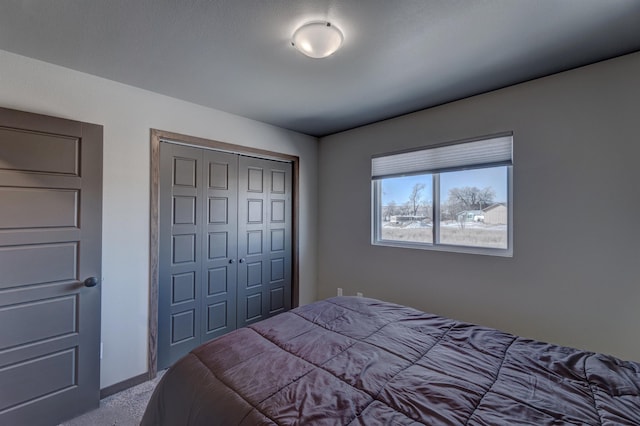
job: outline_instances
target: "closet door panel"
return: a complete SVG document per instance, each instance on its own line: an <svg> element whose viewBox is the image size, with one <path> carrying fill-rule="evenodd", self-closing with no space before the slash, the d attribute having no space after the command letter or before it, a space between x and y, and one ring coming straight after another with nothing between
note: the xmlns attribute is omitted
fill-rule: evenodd
<svg viewBox="0 0 640 426"><path fill-rule="evenodd" d="M162 143L160 151L161 170L160 177L160 207L159 302L158 367L162 370L170 365L200 343L201 289L203 254L202 248L203 220L203 188L201 183L202 165L202 150L173 144Z"/></svg>
<svg viewBox="0 0 640 426"><path fill-rule="evenodd" d="M238 305L237 326L241 327L266 318L265 304L266 300L264 292L268 272L265 255L266 249L266 231L268 220L266 216L268 203L267 181L268 177L264 167L264 160L249 157L239 156L239 182L238 215Z"/></svg>
<svg viewBox="0 0 640 426"><path fill-rule="evenodd" d="M244 326L284 311L290 308L291 300L291 164L275 161L240 156L239 164L238 251L238 327Z"/></svg>
<svg viewBox="0 0 640 426"><path fill-rule="evenodd" d="M203 215L205 219L203 245L202 250L206 255L203 260L202 269L203 284L202 289L201 342L205 342L235 329L236 325L237 239L237 201L238 187L237 183L238 163L238 155L223 152L204 150L203 181L205 195L203 205Z"/></svg>
<svg viewBox="0 0 640 426"><path fill-rule="evenodd" d="M269 171L270 176L269 197L270 211L268 217L268 251L269 267L268 304L267 308L269 316L291 309L292 256L291 252L292 228L292 163L270 162Z"/></svg>

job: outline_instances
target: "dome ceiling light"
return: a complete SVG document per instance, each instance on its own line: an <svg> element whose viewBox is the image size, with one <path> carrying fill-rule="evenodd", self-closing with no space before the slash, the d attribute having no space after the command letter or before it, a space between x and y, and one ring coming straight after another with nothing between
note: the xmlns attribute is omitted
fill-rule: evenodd
<svg viewBox="0 0 640 426"><path fill-rule="evenodd" d="M298 50L305 55L312 58L324 58L332 54L339 49L343 41L343 33L329 22L323 21L315 21L304 24L295 31L293 35L291 44Z"/></svg>

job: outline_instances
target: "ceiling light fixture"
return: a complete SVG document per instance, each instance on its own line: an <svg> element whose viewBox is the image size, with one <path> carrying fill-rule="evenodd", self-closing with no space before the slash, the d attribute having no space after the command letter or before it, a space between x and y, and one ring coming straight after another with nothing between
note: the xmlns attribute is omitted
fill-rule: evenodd
<svg viewBox="0 0 640 426"><path fill-rule="evenodd" d="M312 58L323 58L329 56L339 49L343 41L343 35L341 31L330 23L325 21L316 21L304 24L295 31L293 35L291 44L298 50L305 55Z"/></svg>

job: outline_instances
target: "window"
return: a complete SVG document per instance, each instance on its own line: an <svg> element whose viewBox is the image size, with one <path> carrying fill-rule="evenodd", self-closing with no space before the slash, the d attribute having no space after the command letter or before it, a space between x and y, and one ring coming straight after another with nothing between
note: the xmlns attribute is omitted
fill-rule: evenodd
<svg viewBox="0 0 640 426"><path fill-rule="evenodd" d="M397 246L504 256L512 256L512 135L508 134L376 156L372 160L373 221L372 232L372 243L378 245Z"/></svg>

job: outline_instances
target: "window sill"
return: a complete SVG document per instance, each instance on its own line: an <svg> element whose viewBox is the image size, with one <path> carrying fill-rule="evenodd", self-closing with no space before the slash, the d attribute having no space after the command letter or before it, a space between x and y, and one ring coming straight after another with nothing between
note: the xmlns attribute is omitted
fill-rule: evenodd
<svg viewBox="0 0 640 426"><path fill-rule="evenodd" d="M462 246L445 244L435 244L417 243L388 240L371 241L371 244L375 246L379 246L401 248L427 250L457 253L503 257L513 257L513 249L505 249L481 247Z"/></svg>

